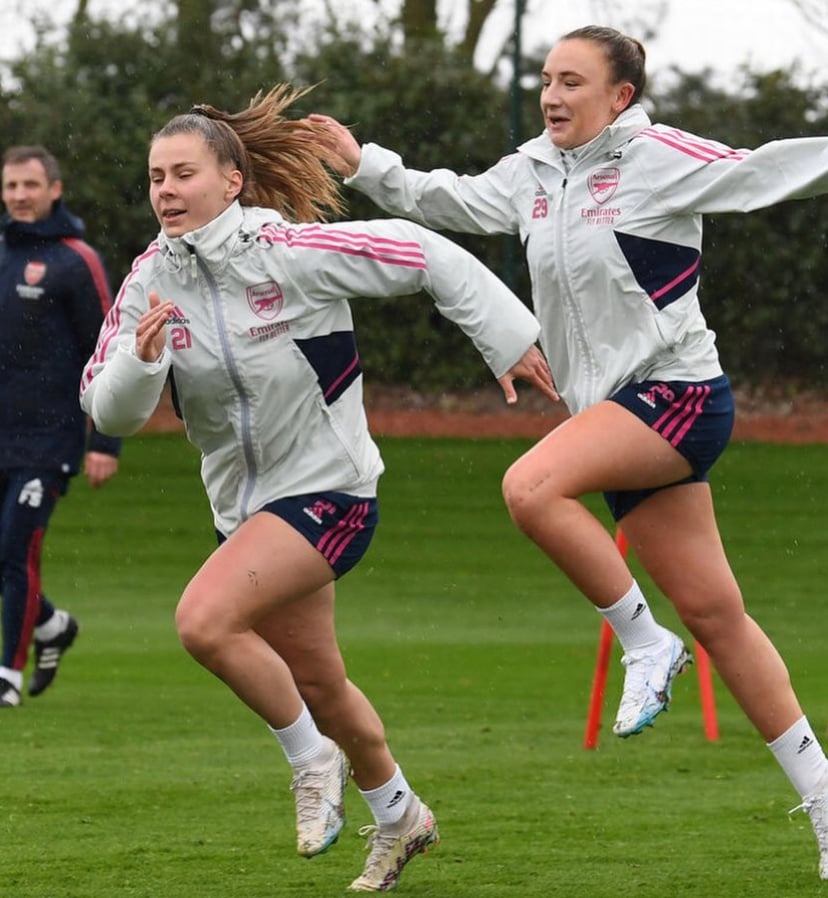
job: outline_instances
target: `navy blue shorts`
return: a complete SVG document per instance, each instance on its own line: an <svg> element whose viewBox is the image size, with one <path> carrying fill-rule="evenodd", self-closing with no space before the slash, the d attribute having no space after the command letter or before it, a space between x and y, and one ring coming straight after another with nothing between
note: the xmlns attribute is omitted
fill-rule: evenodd
<svg viewBox="0 0 828 898"><path fill-rule="evenodd" d="M691 466L693 473L680 483L706 482L708 473L727 445L733 429L735 411L733 397L728 378L723 375L712 380L697 382L671 381L647 381L626 385L609 398L631 412L657 432L685 457ZM664 487L642 490L606 492L604 496L614 519L618 521L646 498Z"/></svg>
<svg viewBox="0 0 828 898"><path fill-rule="evenodd" d="M345 574L364 556L372 539L378 520L378 504L376 498L359 497L344 493L331 491L277 499L267 504L260 510L271 513L284 520L306 538L324 557L338 578ZM225 539L219 533L219 543Z"/></svg>

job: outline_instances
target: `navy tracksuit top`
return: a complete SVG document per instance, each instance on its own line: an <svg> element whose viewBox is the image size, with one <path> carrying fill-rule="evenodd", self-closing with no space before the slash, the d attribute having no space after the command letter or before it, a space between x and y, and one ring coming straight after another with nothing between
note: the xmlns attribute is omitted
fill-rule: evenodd
<svg viewBox="0 0 828 898"><path fill-rule="evenodd" d="M78 472L85 449L115 455L120 451L120 440L90 431L87 441L87 419L79 404L79 384L83 366L94 351L101 324L112 303L107 276L98 254L82 240L85 225L57 200L48 219L30 223L15 221L5 214L0 221L0 425L0 470L24 467L58 470L70 476Z"/></svg>

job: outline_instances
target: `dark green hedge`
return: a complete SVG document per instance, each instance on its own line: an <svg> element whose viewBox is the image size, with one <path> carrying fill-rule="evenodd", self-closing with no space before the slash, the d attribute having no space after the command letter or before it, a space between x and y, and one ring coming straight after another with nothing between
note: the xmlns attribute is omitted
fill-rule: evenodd
<svg viewBox="0 0 828 898"><path fill-rule="evenodd" d="M116 285L157 229L146 196L146 152L150 134L174 114L201 100L229 109L242 107L257 90L283 80L319 85L298 111L326 111L354 125L357 136L399 149L411 166L426 169L443 166L469 172L481 171L508 151L512 118L508 87L472 68L464 57L432 41L401 53L388 35L324 32L310 36L314 52L292 57L286 51L284 24L273 15L240 34L237 21L220 20L195 35L176 19L140 26L87 18L63 42L45 41L14 65L14 80L0 90L0 123L5 143L43 142L63 160L68 205L86 220L90 241L102 251ZM707 220L701 294L704 310L717 335L725 366L735 381L760 385L782 381L818 389L828 387L825 359L828 205L820 199L790 203L748 215L714 216ZM736 146L753 146L773 138L826 134L828 86L803 87L792 73L755 74L745 70L735 84L717 88L711 74L691 75L676 72L652 83L649 104L654 118ZM490 376L469 342L422 297L353 302L365 369L372 381L435 390L484 385ZM530 293L517 239L451 235L527 297ZM524 138L540 130L536 87L528 84L523 99ZM378 217L379 212L366 198L349 191L350 218ZM526 60L526 71L539 71L540 60Z"/></svg>

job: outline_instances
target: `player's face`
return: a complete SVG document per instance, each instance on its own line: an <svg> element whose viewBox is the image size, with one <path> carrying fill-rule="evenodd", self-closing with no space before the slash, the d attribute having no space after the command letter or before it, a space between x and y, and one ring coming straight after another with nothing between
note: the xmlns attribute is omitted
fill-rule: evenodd
<svg viewBox="0 0 828 898"><path fill-rule="evenodd" d="M2 199L8 213L13 220L24 222L34 222L47 218L51 213L53 203L60 197L62 186L59 180L50 182L42 162L38 159L31 159L21 162L5 164L2 170Z"/></svg>
<svg viewBox="0 0 828 898"><path fill-rule="evenodd" d="M156 216L165 234L171 237L177 237L204 226L218 216L230 205L242 189L242 174L230 166L222 166L201 135L184 133L156 139L152 144L149 155L150 201Z"/></svg>
<svg viewBox="0 0 828 898"><path fill-rule="evenodd" d="M559 42L549 53L542 71L542 85L540 104L547 130L553 143L561 149L569 149L583 145L595 137L623 111L629 103L634 91L633 85L627 82L613 85L610 67L603 48L597 42L581 39L571 39Z"/></svg>

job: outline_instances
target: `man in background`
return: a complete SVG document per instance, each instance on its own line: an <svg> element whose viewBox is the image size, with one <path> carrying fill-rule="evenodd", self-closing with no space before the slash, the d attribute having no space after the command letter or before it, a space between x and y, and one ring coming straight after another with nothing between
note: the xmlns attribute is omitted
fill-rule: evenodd
<svg viewBox="0 0 828 898"><path fill-rule="evenodd" d="M41 591L41 551L46 530L58 498L66 493L70 481L84 461L84 472L91 487L99 487L117 472L120 441L100 434L90 427L79 405L78 393L82 367L93 352L102 322L113 301L106 274L98 254L82 240L85 225L63 206L61 174L56 159L42 146L16 146L7 150L2 161L2 200L6 210L0 222L0 597L2 601L2 654L0 658L0 708L19 707L30 646L34 642L34 666L28 684L28 695L39 696L54 680L62 654L73 644L79 629L77 620L66 611L55 607Z"/></svg>

